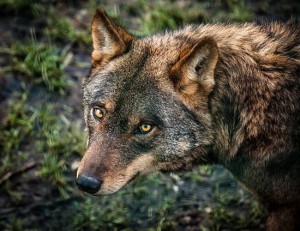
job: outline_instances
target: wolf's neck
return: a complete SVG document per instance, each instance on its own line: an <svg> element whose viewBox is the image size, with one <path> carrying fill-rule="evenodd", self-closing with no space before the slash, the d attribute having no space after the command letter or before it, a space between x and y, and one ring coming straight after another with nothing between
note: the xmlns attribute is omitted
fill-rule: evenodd
<svg viewBox="0 0 300 231"><path fill-rule="evenodd" d="M215 82L216 84L210 99L212 118L213 116L213 130L215 133L214 149L222 159L231 158L236 155L245 139L251 137L256 136L261 132L261 128L265 117L264 112L269 103L272 95L271 91L275 83L266 78L261 70L260 57L250 50L236 50L235 46L231 47L229 43L225 48L220 48L220 55L215 74Z"/></svg>

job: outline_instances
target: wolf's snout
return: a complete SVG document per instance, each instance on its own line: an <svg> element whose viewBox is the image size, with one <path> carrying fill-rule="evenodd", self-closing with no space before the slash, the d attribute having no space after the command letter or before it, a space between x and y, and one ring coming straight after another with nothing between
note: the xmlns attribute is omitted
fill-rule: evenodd
<svg viewBox="0 0 300 231"><path fill-rule="evenodd" d="M102 182L92 177L82 174L78 176L76 180L76 183L79 189L85 192L92 194L94 194L99 191Z"/></svg>

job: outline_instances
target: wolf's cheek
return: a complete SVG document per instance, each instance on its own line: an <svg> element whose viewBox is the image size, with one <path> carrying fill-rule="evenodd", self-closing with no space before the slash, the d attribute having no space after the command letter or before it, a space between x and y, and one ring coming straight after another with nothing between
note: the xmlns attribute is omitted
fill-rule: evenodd
<svg viewBox="0 0 300 231"><path fill-rule="evenodd" d="M136 176L151 171L155 170L156 165L157 161L154 155L150 153L145 153L137 156L129 161L124 159L122 153L115 150L113 151L108 149L105 151L99 152L100 148L98 145L91 145L86 152L80 164L77 174L77 178L76 182L78 186L82 191L87 192L94 195L101 195L114 193L127 184L131 180Z"/></svg>
<svg viewBox="0 0 300 231"><path fill-rule="evenodd" d="M166 135L164 142L160 144L161 149L159 149L159 153L157 155L158 162L157 169L164 172L171 172L181 170L189 170L194 166L200 163L206 164L207 154L209 150L209 145L206 145L205 142L201 142L202 140L199 141L200 134L197 133L197 131L186 131L174 134L170 136Z"/></svg>

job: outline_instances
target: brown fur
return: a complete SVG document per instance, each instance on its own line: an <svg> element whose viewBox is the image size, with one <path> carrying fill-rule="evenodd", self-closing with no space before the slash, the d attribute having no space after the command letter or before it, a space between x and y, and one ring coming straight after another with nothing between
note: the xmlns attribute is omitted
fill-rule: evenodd
<svg viewBox="0 0 300 231"><path fill-rule="evenodd" d="M231 171L269 210L268 230L300 230L299 220L300 202L300 113L299 109L300 95L300 36L299 25L294 23L274 23L259 25L250 23L240 24L191 25L176 31L138 39L128 33L110 20L103 10L99 10L94 19L92 27L94 50L92 54L93 65L90 76L84 80L84 94L85 118L89 133L89 143L77 174L92 176L103 182L99 194L114 192L124 185L133 177L143 172L153 169L167 171L187 169L197 164L216 163L221 164ZM105 115L103 120L98 121L93 118L92 111L95 104L104 109ZM138 126L145 121L153 125L153 129L146 135L137 132Z"/></svg>

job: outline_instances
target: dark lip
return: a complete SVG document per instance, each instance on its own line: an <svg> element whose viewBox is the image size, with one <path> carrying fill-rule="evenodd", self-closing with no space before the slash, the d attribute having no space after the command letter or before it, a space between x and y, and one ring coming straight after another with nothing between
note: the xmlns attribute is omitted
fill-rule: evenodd
<svg viewBox="0 0 300 231"><path fill-rule="evenodd" d="M81 190L80 191L89 196L92 198L96 198L100 196L102 196L95 193L95 194L88 193ZM134 181L140 174L140 172L138 172L128 181L127 185L128 184ZM111 194L110 195L117 193L115 192Z"/></svg>
<svg viewBox="0 0 300 231"><path fill-rule="evenodd" d="M140 172L138 172L127 182L130 183L136 179L140 174Z"/></svg>
<svg viewBox="0 0 300 231"><path fill-rule="evenodd" d="M96 198L102 195L98 195L96 191L96 193L89 193L82 190L78 187L80 191L81 192L85 194L86 195L87 195L92 198ZM128 184L134 181L140 174L140 172L138 172L126 183ZM113 194L117 193L115 192L113 193L111 194Z"/></svg>

